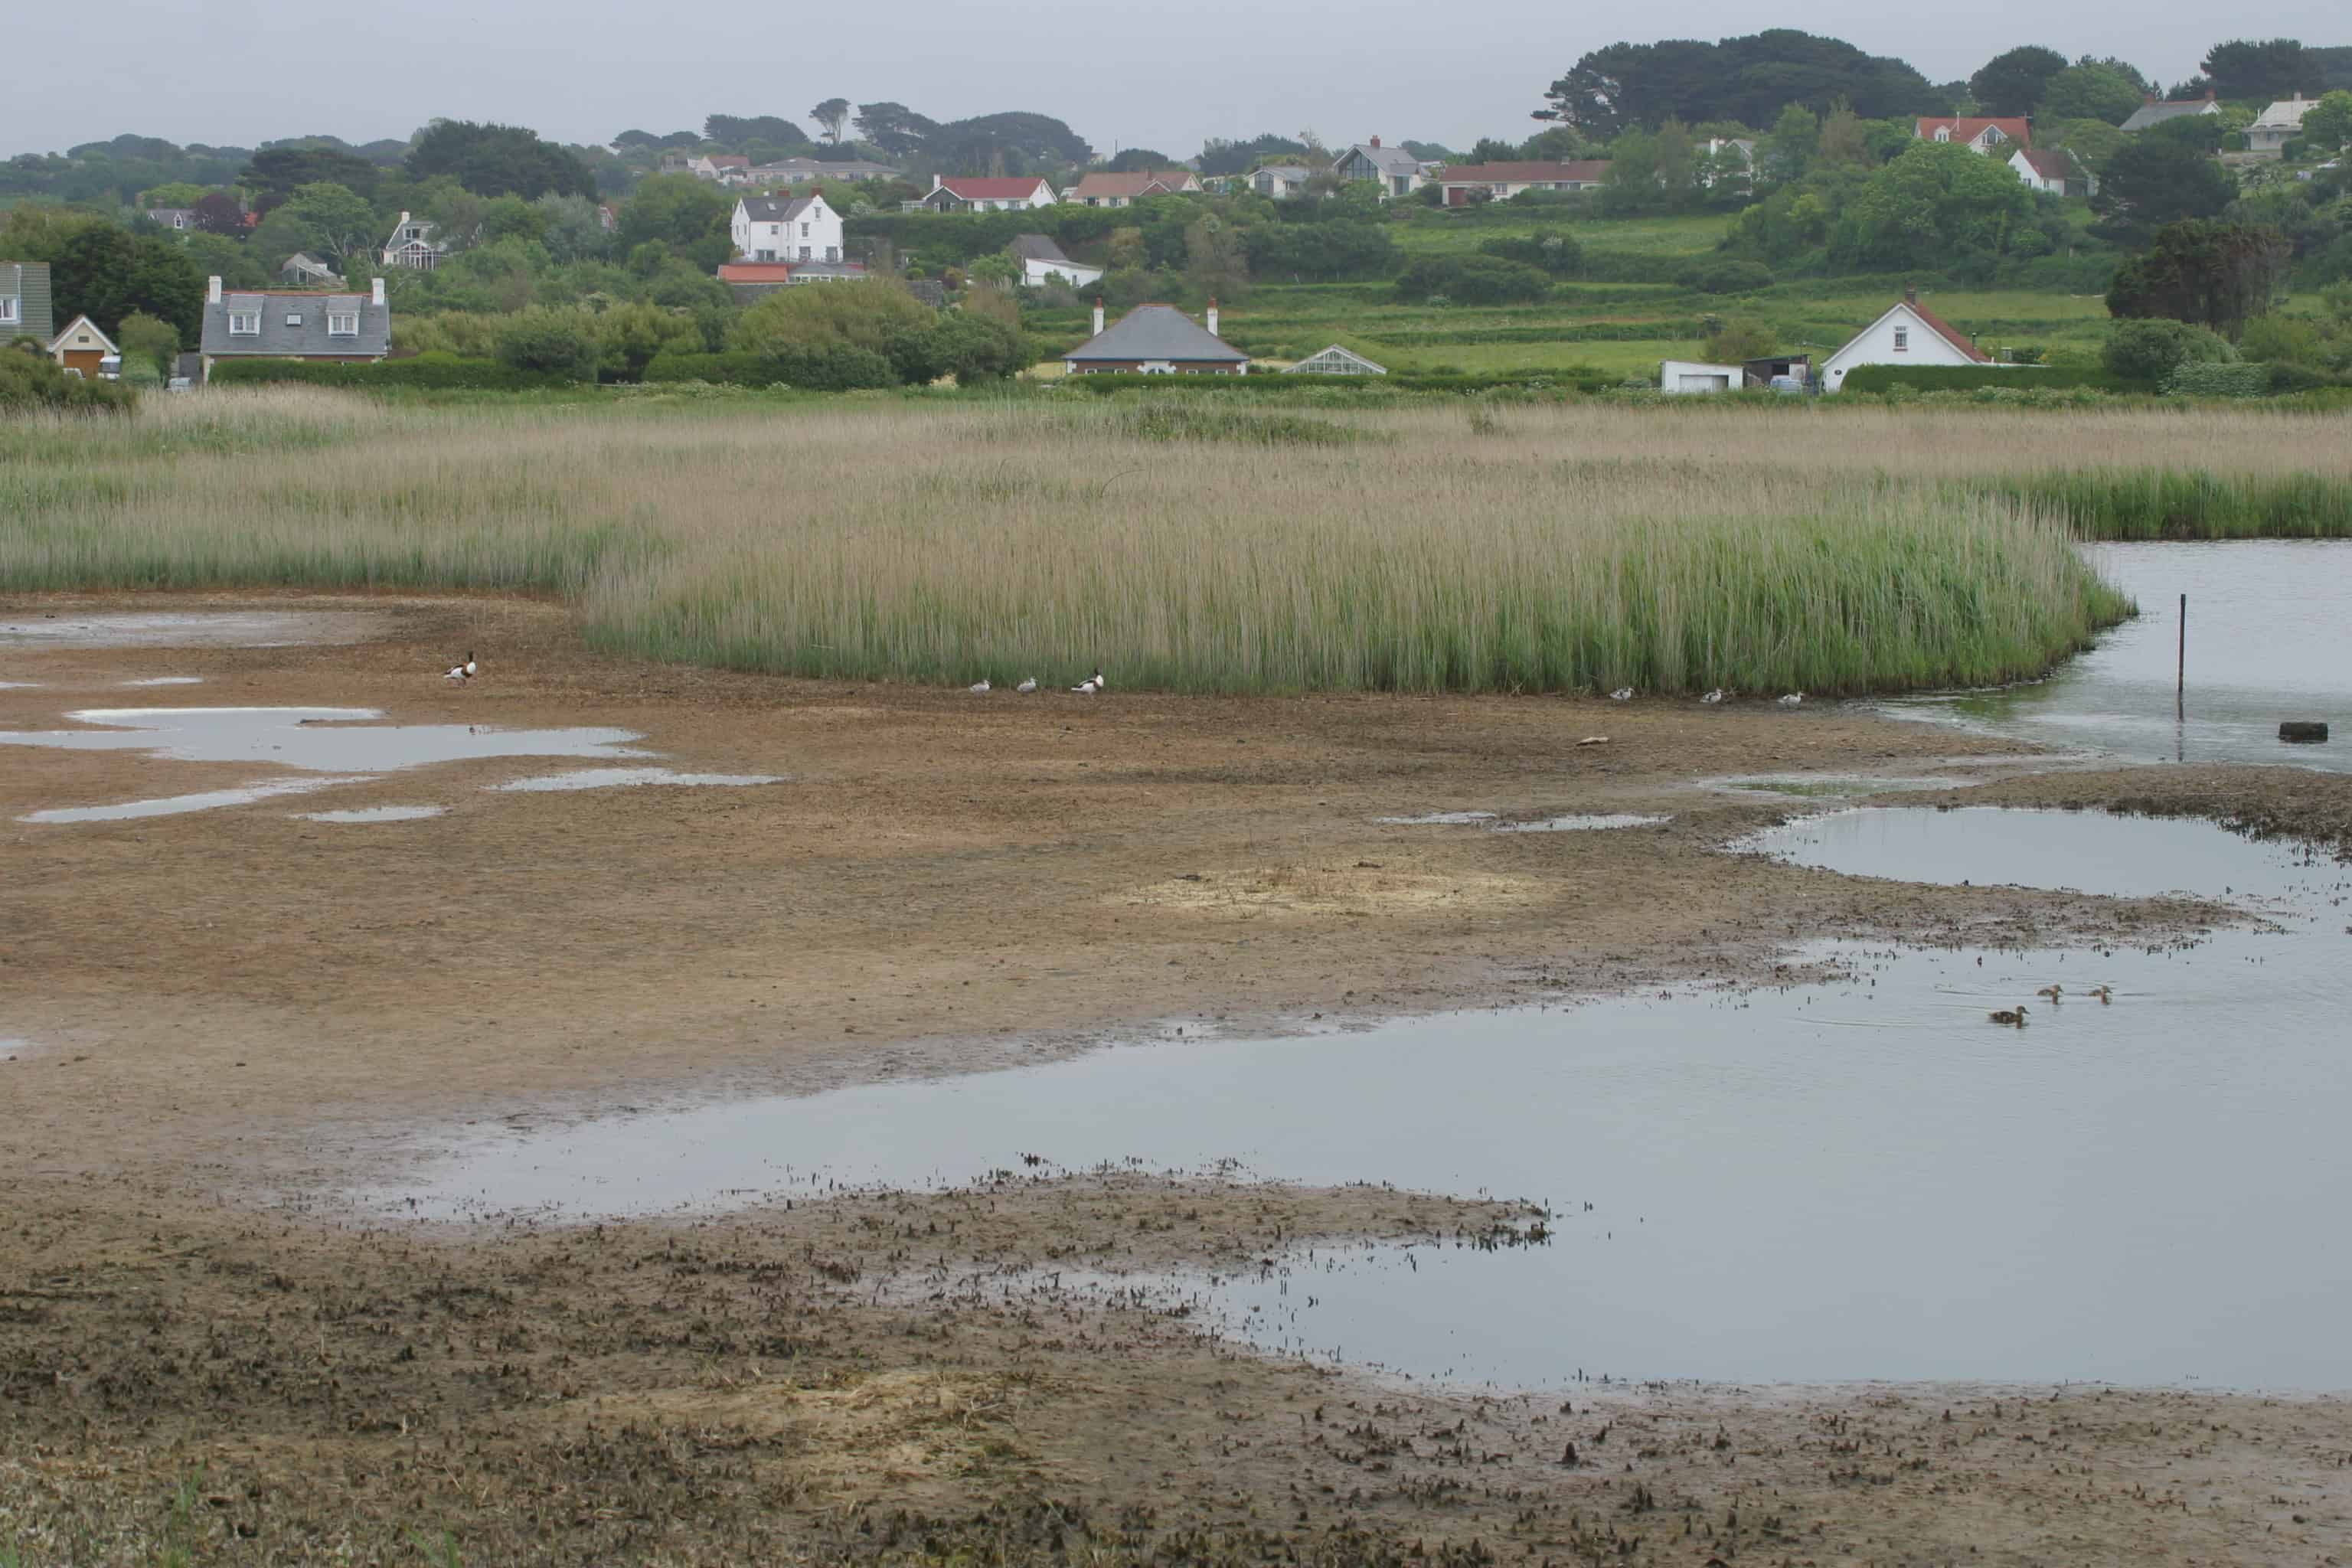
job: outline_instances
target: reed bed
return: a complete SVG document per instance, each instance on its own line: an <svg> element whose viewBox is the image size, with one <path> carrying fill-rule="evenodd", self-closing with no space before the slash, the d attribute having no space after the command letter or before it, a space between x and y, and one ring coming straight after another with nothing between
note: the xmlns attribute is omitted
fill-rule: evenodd
<svg viewBox="0 0 2352 1568"><path fill-rule="evenodd" d="M831 678L1067 681L1100 662L1118 686L1194 691L1704 689L1856 691L1996 681L2036 674L2129 610L2071 548L2084 523L2116 531L2191 496L2206 519L2258 520L2264 506L2294 505L2352 533L2352 455L2336 422L2242 412L1683 409L1444 405L1374 413L1014 403L593 407L402 406L309 388L156 399L129 420L21 420L0 428L0 590L261 586L537 593L573 602L597 646L638 656Z"/></svg>

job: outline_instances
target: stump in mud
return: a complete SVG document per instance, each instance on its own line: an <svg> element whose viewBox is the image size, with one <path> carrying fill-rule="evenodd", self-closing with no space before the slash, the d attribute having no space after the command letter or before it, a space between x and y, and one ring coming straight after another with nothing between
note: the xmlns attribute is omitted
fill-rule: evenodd
<svg viewBox="0 0 2352 1568"><path fill-rule="evenodd" d="M2326 742L2329 737L2329 725L2323 721L2292 721L2282 722L2279 727L2279 737L2282 742L2295 743Z"/></svg>

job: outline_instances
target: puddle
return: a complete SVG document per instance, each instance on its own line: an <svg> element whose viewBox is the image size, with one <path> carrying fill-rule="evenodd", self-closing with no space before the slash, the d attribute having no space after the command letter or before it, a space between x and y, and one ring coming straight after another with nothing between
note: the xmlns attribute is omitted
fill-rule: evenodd
<svg viewBox="0 0 2352 1568"><path fill-rule="evenodd" d="M1373 818L1374 822L1381 825L1418 826L1448 825L1473 825L1495 821L1496 813L1484 811L1455 811L1433 813L1412 816L1388 816Z"/></svg>
<svg viewBox="0 0 2352 1568"><path fill-rule="evenodd" d="M2049 745L2092 747L2105 753L2149 761L2280 763L2332 771L2352 768L2352 541L2251 541L2086 545L2085 555L2102 575L2135 598L2142 612L2038 683L1997 690L1888 700L1874 705L1879 711ZM2323 744L2284 744L2276 736L2281 720L2329 721L2336 739ZM2176 665L2179 651L2179 595L2188 595L2186 691L2176 702Z"/></svg>
<svg viewBox="0 0 2352 1568"><path fill-rule="evenodd" d="M1950 789L1968 787L1974 781L1953 777L1839 774L1769 774L1735 776L1702 781L1702 787L1726 792L1762 794L1804 798L1853 798L1907 790Z"/></svg>
<svg viewBox="0 0 2352 1568"><path fill-rule="evenodd" d="M162 816L223 808L282 796L312 793L331 787L371 782L369 775L274 780L234 788L110 805L39 810L21 816L16 820L29 824L57 824Z"/></svg>
<svg viewBox="0 0 2352 1568"><path fill-rule="evenodd" d="M0 680L0 689L38 689L42 683Z"/></svg>
<svg viewBox="0 0 2352 1568"><path fill-rule="evenodd" d="M1892 807L1857 809L1806 818L1754 835L1738 847L1850 875L1947 885L2008 885L2125 897L2150 897L2176 893L2271 899L2291 897L2320 871L2311 850L2294 844L2254 845L2200 820L2129 816L2105 813L1973 807L1951 809Z"/></svg>
<svg viewBox="0 0 2352 1568"><path fill-rule="evenodd" d="M1670 815L1604 814L1601 815L1573 815L1530 821L1498 824L1493 831L1507 833L1532 833L1610 830L1662 825L1671 820Z"/></svg>
<svg viewBox="0 0 2352 1568"><path fill-rule="evenodd" d="M782 775L743 775L680 773L660 768L589 769L518 780L492 786L498 792L548 792L649 785L690 786L747 786L783 782Z"/></svg>
<svg viewBox="0 0 2352 1568"><path fill-rule="evenodd" d="M98 728L44 731L0 731L0 743L79 750L134 750L183 761L258 762L312 771L386 772L446 762L515 756L635 757L647 754L626 746L643 737L632 731L604 728L506 730L478 724L383 725L366 722L383 718L376 710L322 708L181 708L177 709L95 709L69 712L67 718Z"/></svg>
<svg viewBox="0 0 2352 1568"><path fill-rule="evenodd" d="M379 614L350 611L317 612L255 612L127 613L74 614L0 618L0 646L112 647L263 647L359 642L377 635L385 618Z"/></svg>
<svg viewBox="0 0 2352 1568"><path fill-rule="evenodd" d="M2352 1249L2331 1244L2352 1179L2352 1086L2340 1041L2352 994L2345 902L2352 871L2201 824L2119 822L2164 831L2165 882L2200 893L2277 892L2281 931L2220 932L2191 952L1921 952L1815 946L1849 977L1808 987L1617 999L1563 1009L1416 1018L1351 1035L1121 1046L1038 1067L603 1120L551 1131L459 1137L409 1185L362 1194L371 1204L435 1218L532 1211L557 1219L722 1207L862 1182L915 1188L970 1184L1037 1152L1066 1170L1120 1161L1195 1171L1229 1160L1264 1177L1530 1197L1555 1211L1549 1245L1512 1250L1362 1248L1205 1288L1228 1321L1262 1343L1413 1373L1542 1386L1589 1374L1738 1380L2058 1379L2315 1389L2351 1388ZM1938 877L1951 868L1924 849L1914 865L1889 849L1873 862L1878 873ZM2055 827L2024 826L2044 878ZM2025 1003L2028 1028L1994 1027L1987 1014ZM2092 843L2099 818L2072 817L2065 831Z"/></svg>
<svg viewBox="0 0 2352 1568"><path fill-rule="evenodd" d="M373 807L295 814L296 819L331 824L356 824L427 819L443 816L447 808L440 805L381 805Z"/></svg>
<svg viewBox="0 0 2352 1568"><path fill-rule="evenodd" d="M194 685L203 683L202 678L191 677L160 677L122 681L121 685L127 688L152 688Z"/></svg>

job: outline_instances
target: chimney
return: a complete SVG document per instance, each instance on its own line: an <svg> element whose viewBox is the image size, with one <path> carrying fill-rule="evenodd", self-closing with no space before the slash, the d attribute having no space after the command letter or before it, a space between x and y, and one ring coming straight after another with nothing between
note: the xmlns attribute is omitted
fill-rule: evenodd
<svg viewBox="0 0 2352 1568"><path fill-rule="evenodd" d="M2213 102L2216 99L2216 92L2214 89L2209 87L2205 94L2205 101Z"/></svg>
<svg viewBox="0 0 2352 1568"><path fill-rule="evenodd" d="M1906 285L1904 299L1906 304L1915 308L1918 306L1918 297L1916 286Z"/></svg>
<svg viewBox="0 0 2352 1568"><path fill-rule="evenodd" d="M2153 106L2158 101L2158 96L2151 90L2144 93L2144 104Z"/></svg>
<svg viewBox="0 0 2352 1568"><path fill-rule="evenodd" d="M1381 137L1377 134L1370 137L1369 146L1373 149L1379 149L1382 145Z"/></svg>
<svg viewBox="0 0 2352 1568"><path fill-rule="evenodd" d="M373 279L372 301L374 306L383 307L386 305L386 287L384 278L379 275Z"/></svg>
<svg viewBox="0 0 2352 1568"><path fill-rule="evenodd" d="M211 275L208 279L207 302L214 304L221 303L223 299L223 278L219 275Z"/></svg>
<svg viewBox="0 0 2352 1568"><path fill-rule="evenodd" d="M1212 298L1208 305L1205 320L1205 326L1208 332L1214 337L1219 331L1219 310L1216 300Z"/></svg>
<svg viewBox="0 0 2352 1568"><path fill-rule="evenodd" d="M1098 336L1105 331L1105 310L1102 298L1098 296L1093 310L1093 330L1095 334Z"/></svg>

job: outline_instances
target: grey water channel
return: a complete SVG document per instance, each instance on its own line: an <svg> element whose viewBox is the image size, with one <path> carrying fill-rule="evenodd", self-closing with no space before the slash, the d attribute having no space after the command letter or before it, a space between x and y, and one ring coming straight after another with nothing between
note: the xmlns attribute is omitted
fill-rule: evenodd
<svg viewBox="0 0 2352 1568"><path fill-rule="evenodd" d="M1936 720L2063 748L2085 748L2142 761L2281 763L2352 772L2352 541L2249 541L2242 542L2116 543L2086 548L2100 574L2136 598L2141 613L2042 680L2000 690L1887 701L1881 710L1898 716ZM2323 745L2288 745L2278 741L2278 724L2296 718L2326 721L2335 738ZM2175 705L2182 594L2188 596L2185 691Z"/></svg>
<svg viewBox="0 0 2352 1568"><path fill-rule="evenodd" d="M1244 1277L1158 1281L1268 1349L1421 1374L1542 1386L1586 1374L1804 1382L1864 1379L2083 1380L2307 1389L2352 1389L2352 1250L2340 1243L2351 1182L2352 871L2294 845L2252 843L2209 824L2041 813L1852 810L1808 819L1758 841L1753 850L1856 875L2213 895L2260 912L2265 929L2222 930L2190 950L1911 952L1816 946L1846 977L1825 984L1607 1000L1554 1009L1413 1018L1356 1033L1115 1047L1039 1067L592 1121L552 1131L459 1137L411 1184L362 1194L373 1205L438 1219L518 1213L554 1221L723 1207L850 1184L951 1187L1014 1169L1032 1152L1067 1171L1119 1162L1184 1170L1233 1161L1255 1175L1318 1184L1360 1182L1545 1201L1556 1214L1548 1245L1513 1249L1364 1246L1290 1257ZM1988 1013L2024 1004L2028 1027L1993 1026Z"/></svg>

